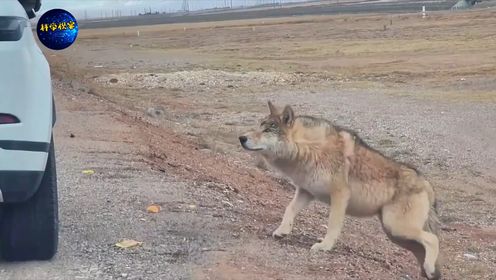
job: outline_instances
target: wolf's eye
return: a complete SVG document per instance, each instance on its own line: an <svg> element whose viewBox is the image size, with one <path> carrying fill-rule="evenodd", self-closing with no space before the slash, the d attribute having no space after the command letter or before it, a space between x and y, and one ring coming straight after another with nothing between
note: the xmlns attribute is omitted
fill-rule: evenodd
<svg viewBox="0 0 496 280"><path fill-rule="evenodd" d="M267 128L262 131L265 133L269 132L272 130L269 128Z"/></svg>

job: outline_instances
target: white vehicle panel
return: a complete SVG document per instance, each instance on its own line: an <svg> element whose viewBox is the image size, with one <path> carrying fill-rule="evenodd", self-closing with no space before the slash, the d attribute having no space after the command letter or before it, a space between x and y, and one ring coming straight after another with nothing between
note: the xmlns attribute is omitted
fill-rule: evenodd
<svg viewBox="0 0 496 280"><path fill-rule="evenodd" d="M47 153L43 152L19 151L8 150L0 149L0 170L5 171L44 171L47 159Z"/></svg>
<svg viewBox="0 0 496 280"><path fill-rule="evenodd" d="M30 23L27 20L21 40L15 41L0 41L0 113L14 115L20 120L20 124L0 124L0 141L21 141L50 143L52 131L52 109L53 104L50 71L49 66L34 38ZM44 170L48 154L43 152L35 152L4 150L0 148L0 170ZM26 13L17 0L1 0L0 11L0 17L6 16L11 17L13 16L27 18ZM29 162L29 155L33 156Z"/></svg>
<svg viewBox="0 0 496 280"><path fill-rule="evenodd" d="M0 12L0 16L18 16L27 18L26 12L25 11L20 3L16 0L0 0L1 1Z"/></svg>

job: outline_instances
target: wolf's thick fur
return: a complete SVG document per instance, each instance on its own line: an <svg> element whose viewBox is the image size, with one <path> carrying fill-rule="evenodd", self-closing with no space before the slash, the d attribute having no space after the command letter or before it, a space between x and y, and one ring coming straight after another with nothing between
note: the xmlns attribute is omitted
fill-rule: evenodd
<svg viewBox="0 0 496 280"><path fill-rule="evenodd" d="M326 251L332 249L341 231L346 214L354 216L379 216L385 231L392 241L413 252L420 263L423 274L429 279L440 279L440 274L437 263L439 252L439 241L437 235L437 216L434 209L435 203L434 190L428 181L412 167L390 159L368 146L352 131L334 125L323 119L306 116L295 116L292 108L287 105L281 113L269 102L270 115L262 122L260 128L240 137L240 142L245 149L259 152L270 165L290 178L296 185L295 196L285 210L281 225L274 231L273 236L279 237L289 234L292 230L295 217L309 202L315 199L330 204L330 210L327 234L322 242L314 244L311 249Z"/></svg>

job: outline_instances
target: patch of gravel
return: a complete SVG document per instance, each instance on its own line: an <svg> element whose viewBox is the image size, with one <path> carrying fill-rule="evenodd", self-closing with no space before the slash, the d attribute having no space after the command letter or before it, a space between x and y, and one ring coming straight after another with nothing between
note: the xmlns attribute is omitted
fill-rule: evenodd
<svg viewBox="0 0 496 280"><path fill-rule="evenodd" d="M115 113L96 99L75 95L75 91L55 80L53 82L57 105L58 120L55 131L60 213L60 242L58 254L53 260L45 262L9 263L0 262L0 279L25 280L50 279L58 280L79 279L191 279L196 265L208 263L207 255L216 250L226 250L235 240L230 239L232 233L226 229L226 223L235 223L221 215L213 215L242 203L237 200L238 196L232 187L212 184L198 187L196 182L180 178L164 171L152 170L141 156L140 135L131 126L113 118ZM114 244L123 239L134 239L144 243L136 248L118 249ZM146 213L146 207L152 203L160 205L162 209L158 214ZM91 175L82 174L83 169L91 169L96 172ZM204 197L217 199L212 202ZM215 204L215 209L207 207Z"/></svg>
<svg viewBox="0 0 496 280"><path fill-rule="evenodd" d="M105 75L95 78L97 82L107 87L129 88L136 89L145 89L162 88L177 89L214 88L218 87L225 88L230 88L251 87L255 85L271 86L294 84L300 83L304 79L304 75L298 74L275 72L259 72L255 71L245 72L229 72L217 70L199 70L197 71L183 71L167 73L122 73Z"/></svg>

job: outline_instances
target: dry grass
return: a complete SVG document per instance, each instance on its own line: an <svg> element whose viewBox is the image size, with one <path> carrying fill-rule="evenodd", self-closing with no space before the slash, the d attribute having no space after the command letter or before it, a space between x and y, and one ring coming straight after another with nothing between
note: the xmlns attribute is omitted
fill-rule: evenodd
<svg viewBox="0 0 496 280"><path fill-rule="evenodd" d="M267 19L138 27L117 28L102 30L84 30L80 37L84 44L110 37L124 44L134 44L137 51L155 56L172 57L189 57L192 64L201 64L208 68L235 71L303 72L335 80L347 80L355 83L355 87L368 86L362 84L371 81L378 81L391 87L401 87L405 84L435 86L442 82L444 87L457 80L483 76L483 83L490 81L492 76L496 75L496 37L493 32L496 28L496 11L484 11L455 14L435 13L423 20L416 15L333 16L305 17L294 19ZM493 86L466 96L465 92L473 92L474 86L457 84L453 87L441 89L450 92L439 97L457 101L465 98L478 102L494 102L495 91ZM425 92L425 98L436 98L437 91ZM137 38L135 33L139 29L142 37Z"/></svg>

